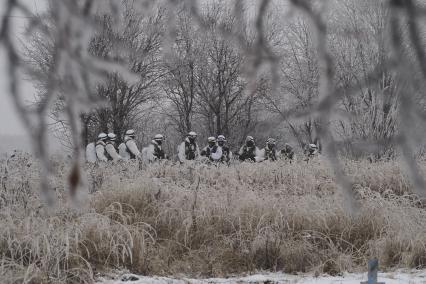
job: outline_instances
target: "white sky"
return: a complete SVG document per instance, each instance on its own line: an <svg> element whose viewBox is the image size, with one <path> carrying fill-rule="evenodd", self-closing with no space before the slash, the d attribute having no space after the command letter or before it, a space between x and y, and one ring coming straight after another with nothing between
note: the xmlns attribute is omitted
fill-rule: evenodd
<svg viewBox="0 0 426 284"><path fill-rule="evenodd" d="M20 119L16 114L9 92L7 73L5 63L5 55L4 50L0 47L0 112L0 135L21 135L25 134L25 130ZM47 0L21 0L21 2L34 12L39 11L45 7L46 7ZM12 19L12 23L16 26L16 36L18 37L23 32L26 21L20 14L16 13ZM22 91L28 101L29 100L34 97L35 91L30 82L26 82L20 85ZM0 5L0 14L3 15L4 9L4 5Z"/></svg>

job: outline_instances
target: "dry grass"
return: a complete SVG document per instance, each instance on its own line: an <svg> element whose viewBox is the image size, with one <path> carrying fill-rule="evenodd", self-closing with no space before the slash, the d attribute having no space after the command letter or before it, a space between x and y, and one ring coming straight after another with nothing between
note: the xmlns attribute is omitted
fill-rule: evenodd
<svg viewBox="0 0 426 284"><path fill-rule="evenodd" d="M163 275L219 276L263 270L292 272L313 271L333 274L363 269L368 258L378 256L382 268L426 266L426 211L420 201L410 193L410 186L396 162L371 163L346 161L346 170L355 182L354 189L363 206L356 217L347 214L326 162L318 160L308 164L301 162L290 164L284 163L244 164L227 167L209 167L202 165L175 166L170 164L143 166L141 171L136 165L125 164L87 168L91 193L86 201L77 209L67 202L63 183L64 165L57 162L58 175L52 179L60 202L56 209L45 210L34 193L37 183L36 165L22 166L30 161L19 157L9 163L8 172L1 171L0 211L0 277L7 283L92 283L96 274L113 269L127 269L137 273Z"/></svg>

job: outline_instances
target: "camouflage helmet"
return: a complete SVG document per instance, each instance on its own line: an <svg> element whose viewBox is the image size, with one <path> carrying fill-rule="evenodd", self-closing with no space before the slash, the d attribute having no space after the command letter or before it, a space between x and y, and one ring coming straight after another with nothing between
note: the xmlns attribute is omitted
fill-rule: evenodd
<svg viewBox="0 0 426 284"><path fill-rule="evenodd" d="M309 148L310 150L314 150L318 149L318 146L315 144L311 144L313 143L309 144Z"/></svg>
<svg viewBox="0 0 426 284"><path fill-rule="evenodd" d="M106 133L103 132L98 135L98 140L104 141L107 140L108 136Z"/></svg>
<svg viewBox="0 0 426 284"><path fill-rule="evenodd" d="M108 140L111 141L116 141L116 136L117 138L116 134L112 133L109 133L108 136Z"/></svg>
<svg viewBox="0 0 426 284"><path fill-rule="evenodd" d="M135 137L135 131L132 129L130 129L126 131L125 135L133 138Z"/></svg>
<svg viewBox="0 0 426 284"><path fill-rule="evenodd" d="M157 141L163 141L164 140L164 136L161 134L157 134L154 136L154 140Z"/></svg>
<svg viewBox="0 0 426 284"><path fill-rule="evenodd" d="M226 141L226 139L224 135L220 135L217 137L217 141Z"/></svg>
<svg viewBox="0 0 426 284"><path fill-rule="evenodd" d="M192 131L188 133L187 136L189 137L196 138L197 136L196 132Z"/></svg>

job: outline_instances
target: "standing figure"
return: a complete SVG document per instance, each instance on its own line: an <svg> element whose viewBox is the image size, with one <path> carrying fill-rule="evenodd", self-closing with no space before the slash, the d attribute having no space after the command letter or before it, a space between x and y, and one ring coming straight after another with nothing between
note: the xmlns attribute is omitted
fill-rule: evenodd
<svg viewBox="0 0 426 284"><path fill-rule="evenodd" d="M294 152L293 148L290 144L286 143L285 143L284 147L281 151L281 155L284 159L292 161L294 158Z"/></svg>
<svg viewBox="0 0 426 284"><path fill-rule="evenodd" d="M247 136L245 143L240 149L239 152L239 160L242 161L249 161L256 162L262 160L260 159L262 158L258 157L259 149L256 147L254 139L252 136Z"/></svg>
<svg viewBox="0 0 426 284"><path fill-rule="evenodd" d="M135 131L132 129L126 131L124 139L124 142L120 144L119 149L119 153L122 158L126 160L139 158L141 154L136 144L135 137Z"/></svg>
<svg viewBox="0 0 426 284"><path fill-rule="evenodd" d="M229 146L225 143L227 142L225 136L223 135L219 135L217 139L218 146L221 147L222 153L221 162L224 162L229 163L232 158L232 153L229 148Z"/></svg>
<svg viewBox="0 0 426 284"><path fill-rule="evenodd" d="M108 138L107 134L103 133L101 133L98 135L98 139L96 143L96 148L95 146L97 160L103 162L107 162L108 160L105 147L106 147L106 142Z"/></svg>
<svg viewBox="0 0 426 284"><path fill-rule="evenodd" d="M277 160L276 145L276 140L273 138L268 138L267 141L266 146L264 149L264 159L267 160L271 161L275 161Z"/></svg>
<svg viewBox="0 0 426 284"><path fill-rule="evenodd" d="M181 163L183 163L187 160L195 160L199 157L200 153L199 152L199 148L196 142L197 134L192 131L187 134L187 136L183 142L178 146L178 158Z"/></svg>
<svg viewBox="0 0 426 284"><path fill-rule="evenodd" d="M207 158L211 161L213 162L217 162L221 160L222 156L222 148L217 145L216 142L216 138L214 137L209 137L208 140L208 145L202 149L201 154L201 156L203 156Z"/></svg>
<svg viewBox="0 0 426 284"><path fill-rule="evenodd" d="M142 150L142 154L145 160L150 161L148 162L153 162L157 160L161 160L166 159L166 156L163 147L164 136L161 134L156 134L150 144L150 145Z"/></svg>
<svg viewBox="0 0 426 284"><path fill-rule="evenodd" d="M121 156L117 153L116 146L116 135L113 133L109 133L105 148L108 155L108 160L116 161L121 160Z"/></svg>

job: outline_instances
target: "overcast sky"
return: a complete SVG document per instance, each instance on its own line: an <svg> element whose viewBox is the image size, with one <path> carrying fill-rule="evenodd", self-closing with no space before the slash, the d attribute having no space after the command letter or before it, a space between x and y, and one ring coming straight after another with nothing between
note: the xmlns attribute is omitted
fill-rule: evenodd
<svg viewBox="0 0 426 284"><path fill-rule="evenodd" d="M1 92L0 113L0 135L21 135L25 133L25 130L19 118L16 114L15 110L10 97L8 85L7 84L8 80L5 63L4 50L0 47L0 88ZM47 0L21 0L28 8L35 12L43 10L46 5ZM14 14L14 16L11 20L16 26L16 36L18 37L23 31L27 20L19 14ZM30 82L21 85L22 90L25 95L25 98L29 100L34 97L35 91ZM0 5L0 12L2 16L5 9L4 5Z"/></svg>

